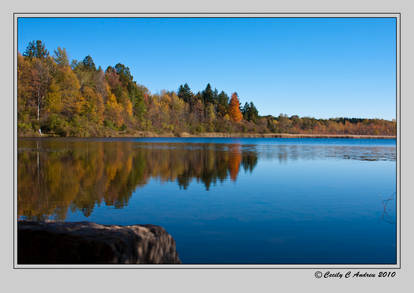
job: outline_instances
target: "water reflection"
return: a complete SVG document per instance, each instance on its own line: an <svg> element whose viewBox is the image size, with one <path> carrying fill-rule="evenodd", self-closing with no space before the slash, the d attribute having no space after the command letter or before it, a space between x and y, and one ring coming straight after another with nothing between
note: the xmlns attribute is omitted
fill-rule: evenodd
<svg viewBox="0 0 414 293"><path fill-rule="evenodd" d="M192 180L200 181L208 191L214 184L228 180L236 182L241 169L248 173L253 172L259 160L276 160L283 164L291 160L327 159L376 160L395 160L395 147L352 146L292 145L217 144L213 143L147 143L127 141L53 140L29 140L18 141L18 217L26 219L42 220L51 217L60 220L64 220L68 211L81 211L86 217L90 216L95 206L103 204L120 208L126 206L135 189L147 184L152 177L163 182L168 181L177 182L180 188L187 189Z"/></svg>
<svg viewBox="0 0 414 293"><path fill-rule="evenodd" d="M127 205L132 193L137 187L145 185L152 178L156 178L162 181L176 181L181 188L186 189L193 178L202 182L209 191L211 184L229 179L236 181L241 165L245 170L252 171L257 163L257 153L250 151L242 151L239 144L212 146L207 144L190 146L184 145L154 144L139 144L128 142L74 142L52 141L20 141L18 151L18 215L30 219L36 219L41 220L50 216L63 220L68 210L74 211L79 210L86 216L90 215L95 205L104 203L117 208L121 208Z"/></svg>

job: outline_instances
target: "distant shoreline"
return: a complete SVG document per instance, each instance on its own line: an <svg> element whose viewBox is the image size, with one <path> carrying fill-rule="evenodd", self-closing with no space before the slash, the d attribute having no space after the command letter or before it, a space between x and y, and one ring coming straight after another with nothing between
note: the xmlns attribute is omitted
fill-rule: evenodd
<svg viewBox="0 0 414 293"><path fill-rule="evenodd" d="M207 133L199 135L190 135L186 137L231 137L254 138L347 138L356 139L360 138L373 139L395 139L397 136L373 135L351 135L329 134L302 134L270 133L263 134L257 133L251 133L253 134L245 133L236 133L232 134L222 133ZM184 137L186 136L181 136Z"/></svg>
<svg viewBox="0 0 414 293"><path fill-rule="evenodd" d="M125 132L124 133L120 132L121 133L115 133L107 136L97 137L83 137L86 138L139 138L170 137L187 138L185 137L202 138L332 138L355 139L396 139L396 136L378 135L364 135L342 134L299 134L277 133L221 133L213 132L209 133L191 134L185 132L177 134L169 133L163 133L159 134L151 132L137 132L133 133ZM53 137L66 138L64 137L51 135L50 134L46 134L42 136L18 136L18 138L38 138L43 137L47 138ZM65 137L67 138L83 138L75 136L73 137Z"/></svg>

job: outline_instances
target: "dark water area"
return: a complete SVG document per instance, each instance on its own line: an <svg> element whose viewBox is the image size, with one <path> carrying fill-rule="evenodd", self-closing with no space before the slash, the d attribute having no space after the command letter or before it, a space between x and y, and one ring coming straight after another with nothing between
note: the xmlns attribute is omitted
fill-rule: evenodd
<svg viewBox="0 0 414 293"><path fill-rule="evenodd" d="M149 224L162 226L175 240L179 256L183 264L396 264L396 139L246 138L117 138L113 139L18 139L17 186L17 201L18 218L34 220L86 221L118 225Z"/></svg>

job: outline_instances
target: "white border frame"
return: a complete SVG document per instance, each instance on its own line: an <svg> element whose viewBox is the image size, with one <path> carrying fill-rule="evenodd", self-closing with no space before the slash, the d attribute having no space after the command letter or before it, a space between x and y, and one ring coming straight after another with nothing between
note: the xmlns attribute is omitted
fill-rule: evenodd
<svg viewBox="0 0 414 293"><path fill-rule="evenodd" d="M13 139L14 143L13 148L13 242L13 269L121 269L314 269L401 269L401 75L401 13L396 12L368 13L343 12L337 13L328 13L330 12L316 13L307 12L301 13L261 13L257 12L251 13L33 13L15 12L13 15L13 83ZM150 264L88 265L23 265L17 264L17 150L17 30L17 19L20 17L31 18L45 18L49 17L70 18L84 18L91 17L102 18L154 18L158 17L167 18L277 18L396 18L396 102L397 134L396 145L397 157L396 164L397 180L396 185L397 189L396 198L396 217L397 219L396 234L397 264L389 264L358 265L336 264L308 264L304 265L290 264L240 264L236 265L228 264L194 264L180 264L176 265L156 264L148 265Z"/></svg>

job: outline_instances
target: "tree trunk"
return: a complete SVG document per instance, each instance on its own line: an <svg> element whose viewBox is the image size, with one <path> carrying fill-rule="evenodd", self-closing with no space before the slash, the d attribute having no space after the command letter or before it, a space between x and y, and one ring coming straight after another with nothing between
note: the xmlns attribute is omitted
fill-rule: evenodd
<svg viewBox="0 0 414 293"><path fill-rule="evenodd" d="M37 97L37 119L39 122L40 118L40 95L39 91L41 90L38 90Z"/></svg>

